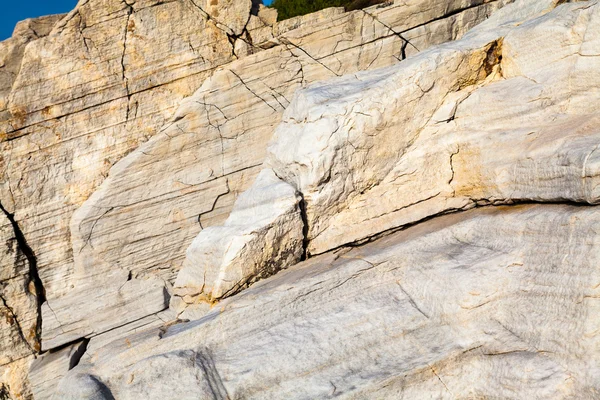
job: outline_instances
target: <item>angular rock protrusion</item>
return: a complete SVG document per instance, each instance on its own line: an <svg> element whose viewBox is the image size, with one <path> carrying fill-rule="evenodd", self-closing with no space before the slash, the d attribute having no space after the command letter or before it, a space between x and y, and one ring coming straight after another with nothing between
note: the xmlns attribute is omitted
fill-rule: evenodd
<svg viewBox="0 0 600 400"><path fill-rule="evenodd" d="M134 279L128 280L126 276L115 274L106 279L114 279L114 284L106 287L97 287L91 286L79 288L69 296L46 301L42 306L43 325L42 336L42 350L49 350L84 337L91 337L159 312L168 307L169 297L164 281L156 279Z"/></svg>
<svg viewBox="0 0 600 400"><path fill-rule="evenodd" d="M348 76L312 86L299 93L288 108L282 124L277 128L269 152L268 162L280 176L304 194L307 208L309 253L316 254L394 227L395 220L385 221L377 218L411 205L424 203L451 191L447 184L450 179L444 166L437 171L444 185L418 180L423 190L406 192L406 198L386 195L385 187L415 172L397 168L446 99L454 93L474 87L493 77L494 66L489 66L489 54L496 52L498 44L495 40L487 43L452 43L419 55L400 66L379 70L373 73ZM438 213L434 206L420 212L424 216ZM348 219L334 225L331 221L345 214ZM465 205L461 199L447 206L459 208ZM366 202L373 206L366 210L362 205Z"/></svg>
<svg viewBox="0 0 600 400"><path fill-rule="evenodd" d="M87 340L83 340L60 349L46 353L37 358L31 365L28 378L30 383L32 392L35 400L50 400L54 394L58 383L67 372L76 366L86 350Z"/></svg>
<svg viewBox="0 0 600 400"><path fill-rule="evenodd" d="M598 103L597 59L591 49L598 45L596 30L591 28L600 10L596 4L567 3L548 14L557 1L535 2L520 1L503 10L459 40L422 53L396 67L339 78L302 90L287 109L283 122L276 131L268 162L277 174L304 194L307 208L309 253L317 254L440 214L487 204L497 204L521 201L597 203L600 199L597 147L600 137L595 127L598 119L592 110ZM518 23L530 19L528 25Z"/></svg>
<svg viewBox="0 0 600 400"><path fill-rule="evenodd" d="M261 171L252 187L238 197L231 214L222 226L209 227L203 230L194 240L186 253L186 259L174 285L174 293L178 301L172 302L172 306L178 311L183 311L189 304L210 303L232 295L256 281L270 276L300 261L303 254L303 224L300 205L301 199L293 187L282 181L269 168Z"/></svg>

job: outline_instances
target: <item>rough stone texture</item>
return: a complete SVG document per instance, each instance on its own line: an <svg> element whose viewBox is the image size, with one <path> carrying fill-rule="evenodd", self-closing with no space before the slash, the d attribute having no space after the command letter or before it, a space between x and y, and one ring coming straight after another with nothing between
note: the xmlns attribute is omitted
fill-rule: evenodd
<svg viewBox="0 0 600 400"><path fill-rule="evenodd" d="M165 393L178 386L157 377L163 369L181 374L196 396L243 398L363 398L594 398L599 396L597 300L600 277L597 226L600 212L595 206L547 205L494 206L437 218L355 249L343 248L314 258L253 286L220 304L200 320L131 336L127 346L118 341L97 351L90 363L78 366L78 372L98 377L115 398L133 398L150 385ZM595 133L596 84L589 84L597 59L587 51L599 30L593 23L600 7L596 2L564 4L551 12L554 3L520 1L458 42L433 48L393 68L336 79L298 93L278 130L269 160L279 176L292 182L305 196L311 250L315 226L327 233L332 225L343 238L323 242L321 252L362 238L439 214L489 204L518 201L596 203L596 168L593 156L600 140ZM441 203L418 208L406 196L428 196L427 190L442 192L428 197ZM412 207L409 219L370 219ZM369 191L371 202L354 200Z"/></svg>
<svg viewBox="0 0 600 400"><path fill-rule="evenodd" d="M169 295L163 281L154 279L144 280L135 279L129 280L125 276L125 282L119 287L106 290L92 286L83 289L69 296L45 302L42 307L43 323L42 328L42 350L49 350L83 337L90 337L138 320L161 311L168 307Z"/></svg>
<svg viewBox="0 0 600 400"><path fill-rule="evenodd" d="M203 228L222 223L227 217L238 194L246 190L259 172L266 153L267 143L295 91L309 83L343 74L390 65L420 49L457 37L505 3L474 1L435 1L427 11L416 13L422 6L421 1L412 1L349 13L334 9L280 23L267 29L272 35L267 34L259 16L248 24L248 35L257 35L250 52L255 52L216 71L195 94L182 102L172 119L154 137L117 163L101 186L75 213L71 222L75 269L70 281L89 282L97 277L97 285L117 285L121 283L106 280L102 271L120 269L131 272L135 276L157 276L171 282L181 268L187 247Z"/></svg>
<svg viewBox="0 0 600 400"><path fill-rule="evenodd" d="M150 315L141 319L113 329L99 335L92 337L89 341L86 352L83 357L84 360L89 361L93 361L92 355L96 353L98 349L108 345L112 342L121 340L126 343L128 341L127 337L139 332L153 328L158 328L166 326L176 320L176 314L166 309L165 311Z"/></svg>
<svg viewBox="0 0 600 400"><path fill-rule="evenodd" d="M68 379L61 380L52 399L57 400L114 400L114 398L106 387L96 378L90 375L82 374L71 374Z"/></svg>
<svg viewBox="0 0 600 400"><path fill-rule="evenodd" d="M303 255L303 224L300 206L301 199L293 187L277 178L272 170L264 169L258 176L253 186L238 198L229 217L222 226L209 227L201 232L194 240L186 252L186 259L174 285L174 295L181 299L180 306L173 305L178 312L182 312L187 305L201 301L207 305L213 302L236 293L260 279L266 278L289 266L298 263Z"/></svg>
<svg viewBox="0 0 600 400"><path fill-rule="evenodd" d="M23 358L21 358L6 365L0 366L0 393L6 398L12 400L16 398L28 399L32 398L31 388L29 382L28 375L30 366L35 358L34 354Z"/></svg>
<svg viewBox="0 0 600 400"><path fill-rule="evenodd" d="M549 118L558 115L568 96L560 96L555 109L538 101L540 91L523 91L522 76L503 71L503 65L519 63L519 50L504 55L503 43L528 43L533 35L526 28L514 29L514 15L509 19L502 15L460 39L424 52L396 66L350 75L313 85L297 94L276 131L267 162L279 176L297 188L305 199L308 253L319 254L442 213L471 208L478 204L495 204L529 200L556 201L563 199L595 203L593 174L576 180L583 167L594 171L594 159L589 156L599 139L590 130L591 122L580 127L582 107L562 111L562 121L574 121L567 131L560 125L560 142L568 156L569 165L560 155L556 157L556 121ZM201 300L205 274L216 274L220 264L190 257L195 251L190 247L186 267L179 273L175 295L189 297L184 302L190 304ZM554 74L548 82L535 82L550 92L576 94L576 90L567 83L571 76ZM558 43L564 42L560 30L538 29L540 38L555 37L536 47L542 54ZM554 1L525 9L521 22L549 11ZM562 25L562 19L579 10L575 4L555 12L550 20L555 25ZM260 248L244 256L254 260L261 255ZM545 183L552 172L555 176L551 188ZM535 130L542 131L537 140L530 134ZM567 24L562 33L568 35L571 29ZM220 247L224 252L228 244L221 243ZM584 81L587 73L577 75ZM515 117L515 107L522 113Z"/></svg>
<svg viewBox="0 0 600 400"><path fill-rule="evenodd" d="M12 361L31 355L39 346L36 333L37 325L37 299L35 295L35 287L30 285L28 260L20 249L13 227L6 215L0 212L0 242L5 246L0 254L0 367Z"/></svg>
<svg viewBox="0 0 600 400"><path fill-rule="evenodd" d="M471 208L477 204L495 204L519 201L566 201L598 203L598 158L594 154L599 141L595 111L600 81L594 72L599 65L589 50L600 44L600 28L594 24L599 7L584 2L567 4L552 13L514 28L516 14L496 27L497 15L459 40L422 53L396 67L334 79L302 91L288 108L285 119L276 131L268 162L280 177L294 185L306 200L308 227L309 253L316 254L445 212ZM547 11L550 4L540 2L529 17Z"/></svg>
<svg viewBox="0 0 600 400"><path fill-rule="evenodd" d="M137 273L158 273L169 279L179 270L185 249L200 230L199 215L203 227L224 222L238 193L246 189L258 172L265 155L266 144L294 92L304 84L341 74L395 63L405 42L385 26L389 24L404 32L424 21L444 16L441 2L426 16L406 22L415 5L390 7L377 11L384 22L379 22L363 12L337 14L337 20L304 25L293 30L288 30L278 40L286 44L242 59L217 72L190 98L183 102L172 121L166 125L161 133L113 167L108 178L75 215L71 225L76 265L93 259L94 268L103 263L133 270ZM455 37L489 13L497 4L492 3L472 8L435 23L454 27L449 35L441 35L421 44L422 48ZM330 32L332 22L339 33L323 42L324 31ZM353 61L343 63L334 59Z"/></svg>
<svg viewBox="0 0 600 400"><path fill-rule="evenodd" d="M7 244L0 257L0 397L30 398L30 385L36 398L72 399L197 398L600 398L598 377L598 237L598 136L600 7L597 1L522 0L496 11L510 1L459 0L400 1L349 13L337 8L277 23L273 12L251 1L160 1L82 0L70 15L25 22L3 46L0 99L0 239ZM85 337L86 355L60 357ZM494 12L491 18L469 32L465 32ZM56 380L79 362L57 386Z"/></svg>
<svg viewBox="0 0 600 400"><path fill-rule="evenodd" d="M55 389L61 378L66 375L68 371L78 364L79 360L86 350L87 341L81 341L52 352L46 353L35 360L31 365L29 377L32 392L35 399L51 399L55 392Z"/></svg>
<svg viewBox="0 0 600 400"><path fill-rule="evenodd" d="M24 396L30 395L27 377L29 366L40 346L38 339L38 301L35 284L30 277L30 265L17 239L13 225L6 214L0 209L0 242L4 246L0 252L0 394L20 393Z"/></svg>
<svg viewBox="0 0 600 400"><path fill-rule="evenodd" d="M0 122L0 131L5 133L1 146L0 168L2 172L0 197L5 208L14 215L38 259L38 267L49 298L59 297L71 289L73 269L69 227L71 215L104 179L113 164L153 135L172 114L179 101L194 92L215 67L236 59L226 33L205 19L206 13L188 0L161 2L153 0L138 1L129 5L121 0L82 0L72 12L56 25L48 36L31 42L25 47L21 69L12 86L7 105L9 116Z"/></svg>
<svg viewBox="0 0 600 400"><path fill-rule="evenodd" d="M60 14L25 20L18 23L15 28L12 37L4 41L0 42L0 118L3 119L7 117L7 105L9 96L14 82L21 69L22 60L26 45L30 42L36 40L49 34L54 24L65 16ZM0 140L5 140L6 132L0 130Z"/></svg>
<svg viewBox="0 0 600 400"><path fill-rule="evenodd" d="M0 44L0 200L4 213L13 215L35 258L34 273L40 275L45 287L32 284L32 276L22 274L0 279L3 299L0 344L2 376L12 376L15 367L20 378L0 382L11 387L11 396L28 396L27 389L22 389L24 361L13 367L5 362L20 359L40 350L35 331L39 328L38 304L44 293L51 299L58 298L75 287L69 227L71 215L105 177L111 165L151 136L170 117L178 102L191 94L216 67L235 59L227 34L207 18L220 7L212 7L208 14L191 1L160 2L147 0L128 3L120 0L82 0L69 15L44 17L19 23L12 38ZM120 320L102 324L82 322L82 306L94 314L94 305L80 305L69 308L67 325L85 325L84 331L123 324ZM122 312L128 321L146 316L147 310L158 311L166 306L162 290L152 290L151 306ZM124 303L111 299L128 278L125 272L123 280L108 288L98 288L107 297L99 303L112 307L116 304L134 304L139 294L129 293L130 299ZM237 18L249 21L251 4L251 0L234 2L247 10ZM78 287L71 297L77 301L94 299L82 294L86 287ZM47 339L57 325L53 315L47 316ZM3 258L1 275L15 268ZM13 242L7 242L6 254L14 253Z"/></svg>
<svg viewBox="0 0 600 400"><path fill-rule="evenodd" d="M130 337L130 344L116 344L97 351L95 364L81 364L72 373L93 375L103 382L117 399L135 398L141 387L178 391L183 383L193 388L197 398L215 398L202 392L207 385L213 390L225 391L229 398L442 398L500 398L507 399L540 398L553 399L598 397L600 386L598 379L598 298L600 240L595 227L600 221L600 211L594 207L555 205L493 207L437 218L367 245L316 257L278 274L221 303L203 319L170 327L166 332L151 331ZM181 381L159 371L178 371L196 369L196 375L186 371Z"/></svg>

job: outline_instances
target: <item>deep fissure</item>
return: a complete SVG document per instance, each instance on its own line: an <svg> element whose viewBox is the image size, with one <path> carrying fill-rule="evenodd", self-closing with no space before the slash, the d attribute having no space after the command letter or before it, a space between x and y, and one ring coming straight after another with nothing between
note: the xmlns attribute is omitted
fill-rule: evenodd
<svg viewBox="0 0 600 400"><path fill-rule="evenodd" d="M33 283L37 304L37 316L35 334L37 347L34 353L38 353L41 346L41 335L42 319L41 306L46 300L44 287L38 271L37 263L37 259L32 249L27 242L25 237L13 214L9 212L0 201L0 209L8 219L13 229L18 248L27 260L28 264L29 281ZM15 316L15 319L18 324L17 316Z"/></svg>

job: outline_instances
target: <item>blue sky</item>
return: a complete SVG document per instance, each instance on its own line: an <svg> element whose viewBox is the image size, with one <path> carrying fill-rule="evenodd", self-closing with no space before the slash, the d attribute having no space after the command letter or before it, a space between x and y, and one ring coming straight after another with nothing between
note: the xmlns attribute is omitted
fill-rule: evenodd
<svg viewBox="0 0 600 400"><path fill-rule="evenodd" d="M78 0L29 0L27 1L2 1L0 16L0 41L5 39L11 36L15 25L20 20L52 14L63 13L67 12L73 9Z"/></svg>

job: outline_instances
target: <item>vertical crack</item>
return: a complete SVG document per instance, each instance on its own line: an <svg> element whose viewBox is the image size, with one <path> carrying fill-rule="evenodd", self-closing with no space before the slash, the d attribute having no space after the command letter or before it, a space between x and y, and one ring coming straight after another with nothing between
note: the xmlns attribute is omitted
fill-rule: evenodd
<svg viewBox="0 0 600 400"><path fill-rule="evenodd" d="M12 308L8 304L8 303L0 292L0 299L2 306L8 310L9 315L11 322L14 322L17 328L19 335L22 340L28 347L32 354L36 354L38 352L31 345L27 339L18 319L18 317Z"/></svg>
<svg viewBox="0 0 600 400"><path fill-rule="evenodd" d="M452 194L453 198L456 194L456 191L452 185L455 177L454 163L453 165L454 159L453 161L454 156L458 155L460 151L460 146L459 148L458 146L456 151L450 154L450 163L449 161L451 172L451 176L448 182L448 186L449 184L451 188L452 187L453 195Z"/></svg>
<svg viewBox="0 0 600 400"><path fill-rule="evenodd" d="M11 224L19 249L26 258L29 266L29 283L32 283L35 291L37 315L35 334L36 343L34 353L39 353L41 338L42 317L41 308L42 304L46 301L45 292L42 281L39 275L36 256L31 248L28 244L23 233L14 217L14 214L9 213L0 202L0 209L5 215ZM22 336L23 334L16 315L13 313ZM11 312L12 311L4 299L2 299L4 303ZM29 342L25 340L29 344Z"/></svg>
<svg viewBox="0 0 600 400"><path fill-rule="evenodd" d="M127 98L127 102L126 115L125 122L128 122L130 113L130 104L131 96L128 79L126 75L126 71L125 58L127 46L128 34L133 28L130 24L134 21L131 21L131 17L133 13L133 7L125 0L123 0L124 5L125 4L128 11L127 18L125 25L123 37L123 50L121 56L122 79L125 85L126 94Z"/></svg>
<svg viewBox="0 0 600 400"><path fill-rule="evenodd" d="M303 194L299 192L301 199L299 203L300 213L303 224L303 232L302 230L303 237L302 248L303 246L301 261L304 261L310 258L310 254L308 250L309 242L310 242L308 236L309 230L309 226L307 212L307 207L305 199Z"/></svg>
<svg viewBox="0 0 600 400"><path fill-rule="evenodd" d="M402 60L406 59L406 49L408 45L409 45L419 52L420 50L413 44L407 39L403 36L403 32L399 32L395 31L392 27L388 25L372 14L364 10L360 10L364 13L382 25L403 41L401 52Z"/></svg>

